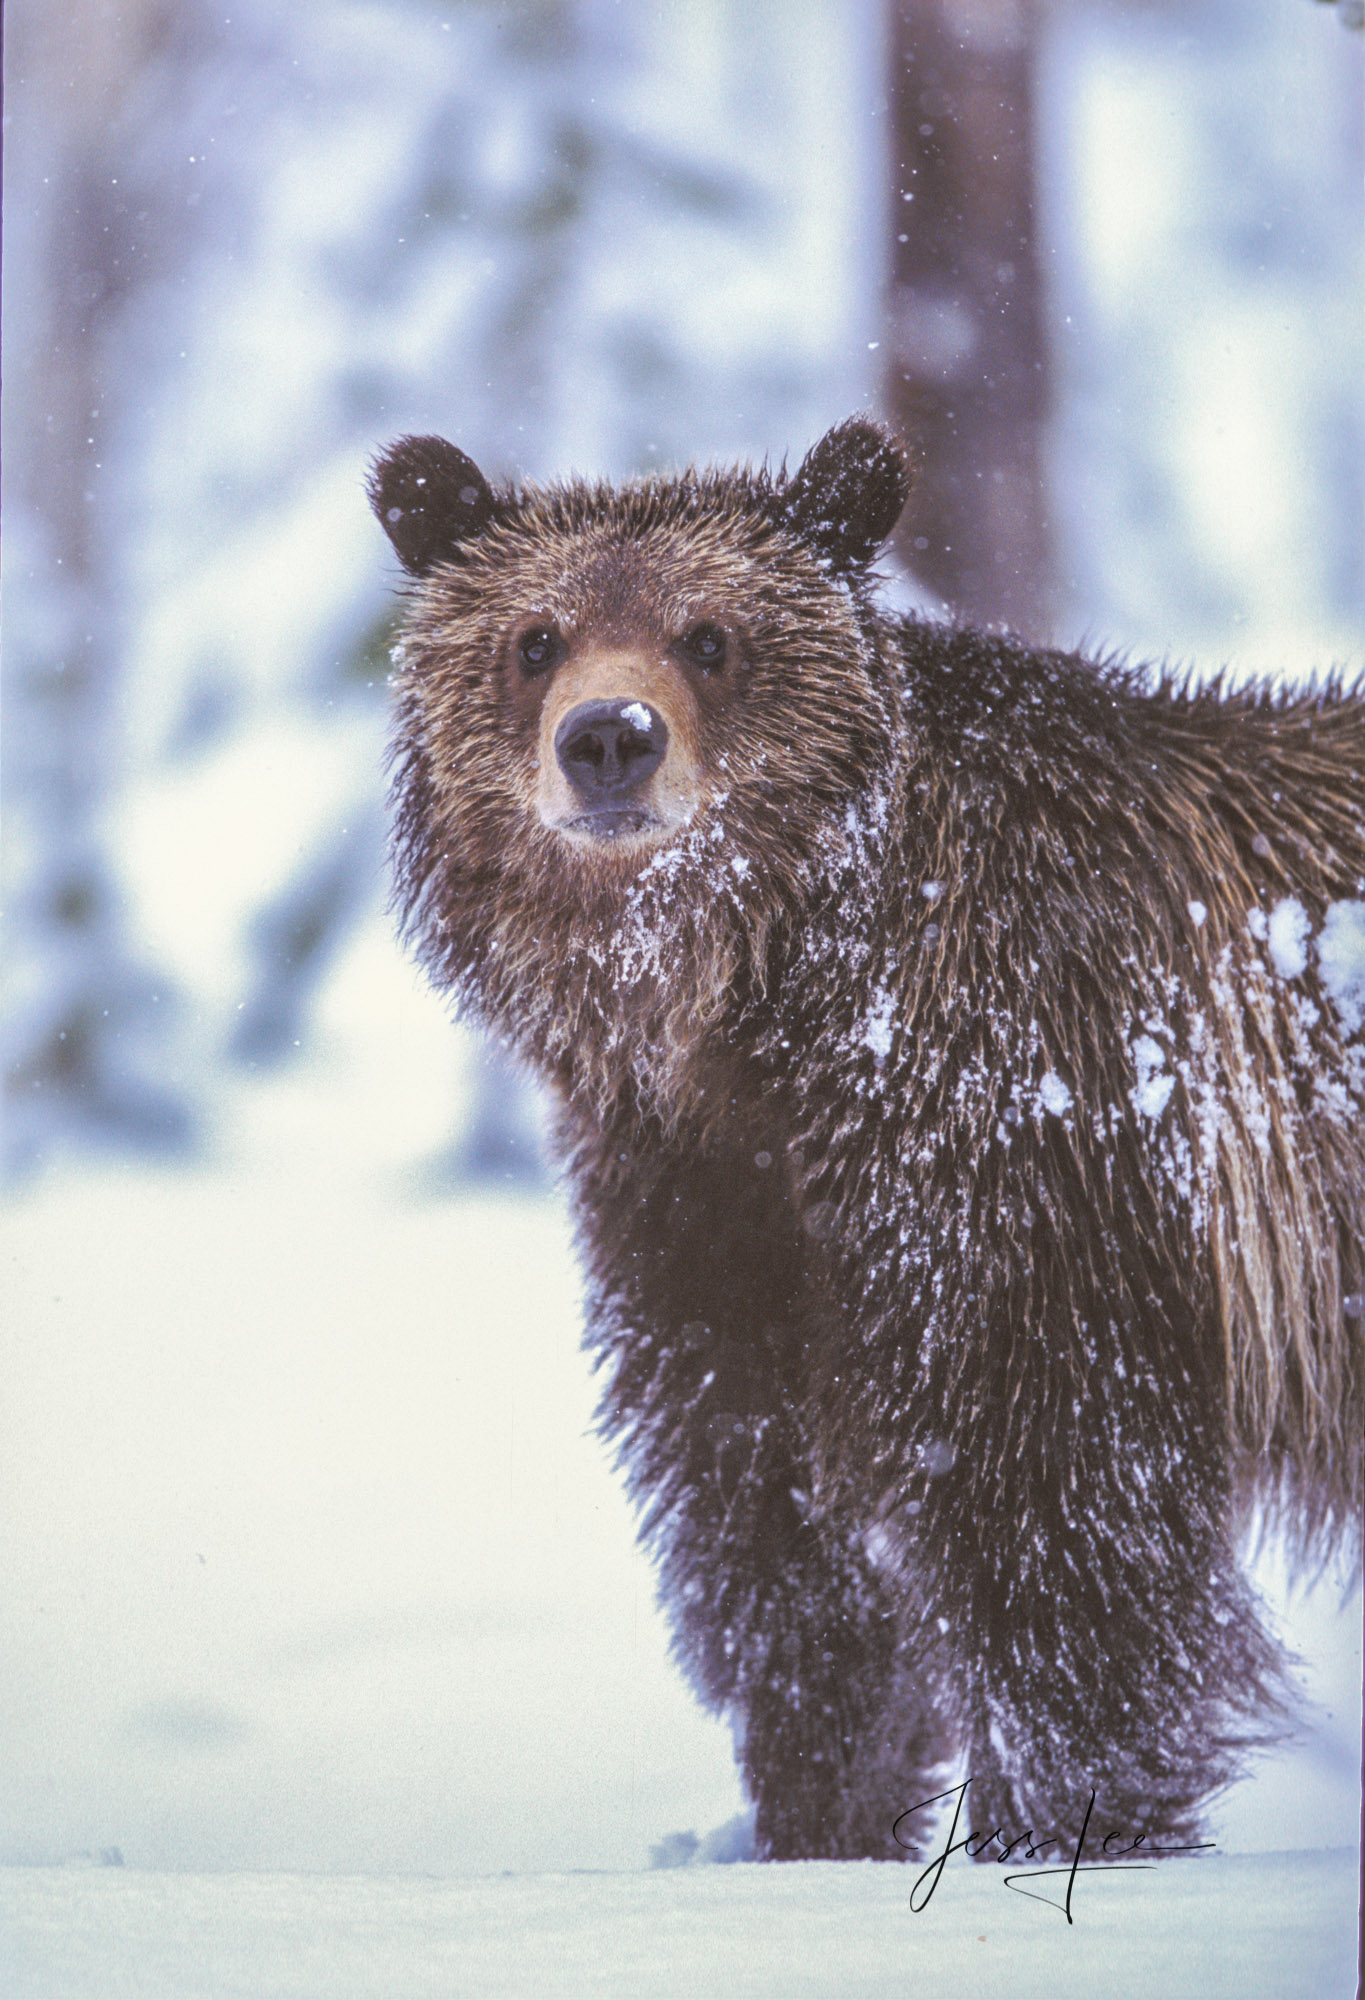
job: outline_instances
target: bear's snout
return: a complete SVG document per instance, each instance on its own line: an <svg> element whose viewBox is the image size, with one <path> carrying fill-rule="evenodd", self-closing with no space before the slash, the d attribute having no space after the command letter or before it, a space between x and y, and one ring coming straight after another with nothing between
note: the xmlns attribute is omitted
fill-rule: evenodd
<svg viewBox="0 0 1365 2000"><path fill-rule="evenodd" d="M558 764L587 813L609 815L636 807L639 794L663 762L667 747L668 729L662 717L648 703L638 699L593 700L578 704L565 715L555 731L554 748Z"/></svg>
<svg viewBox="0 0 1365 2000"><path fill-rule="evenodd" d="M590 847L600 856L605 845L625 856L638 856L688 822L697 808L701 789L696 748L694 704L684 677L669 658L651 657L646 647L608 648L589 641L578 646L556 672L541 709L534 774L534 807L542 823L574 845Z"/></svg>

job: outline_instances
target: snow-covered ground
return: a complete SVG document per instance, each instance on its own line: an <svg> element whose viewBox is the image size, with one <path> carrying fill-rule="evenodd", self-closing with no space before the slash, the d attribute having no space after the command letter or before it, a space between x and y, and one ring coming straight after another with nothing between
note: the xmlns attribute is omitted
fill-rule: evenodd
<svg viewBox="0 0 1365 2000"><path fill-rule="evenodd" d="M649 1576L614 1476L590 1430L594 1388L578 1348L577 1288L564 1218L548 1198L447 1196L416 1169L458 1126L467 1046L399 958L382 920L358 939L327 994L315 1056L285 1081L235 1095L217 1156L194 1171L75 1170L41 1184L3 1214L11 1338L0 1447L5 1742L0 1857L43 1860L114 1846L141 1866L366 1870L633 1867L670 1828L723 1821L739 1808L727 1732L703 1718L667 1663Z"/></svg>
<svg viewBox="0 0 1365 2000"><path fill-rule="evenodd" d="M0 1870L8 2000L434 2000L720 2000L900 2000L907 1994L1051 2000L1343 2000L1354 1991L1355 1856L1339 1851L1173 1863L1142 1874L1103 1871L1076 1879L1068 1927L1055 1882L1053 1907L1007 1890L1000 1870L968 1867L944 1877L926 1909L910 1909L910 1872L890 1864L747 1866L637 1875L567 1875L463 1881Z"/></svg>

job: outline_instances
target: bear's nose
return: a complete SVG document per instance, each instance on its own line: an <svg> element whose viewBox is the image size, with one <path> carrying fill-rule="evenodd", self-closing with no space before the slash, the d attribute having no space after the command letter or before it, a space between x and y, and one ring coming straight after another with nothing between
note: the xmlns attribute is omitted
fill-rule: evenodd
<svg viewBox="0 0 1365 2000"><path fill-rule="evenodd" d="M555 731L554 748L560 767L588 808L608 808L638 792L663 761L669 735L662 717L640 698L584 702L568 712Z"/></svg>

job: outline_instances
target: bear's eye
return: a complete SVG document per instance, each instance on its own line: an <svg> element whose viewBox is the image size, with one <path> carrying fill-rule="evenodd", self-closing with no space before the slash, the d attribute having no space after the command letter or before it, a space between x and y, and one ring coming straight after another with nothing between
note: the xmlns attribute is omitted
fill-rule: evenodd
<svg viewBox="0 0 1365 2000"><path fill-rule="evenodd" d="M705 671L718 671L725 662L727 644L725 632L714 622L702 621L690 628L679 642L681 649L692 662Z"/></svg>
<svg viewBox="0 0 1365 2000"><path fill-rule="evenodd" d="M561 649L561 642L556 631L550 626L534 626L523 634L518 643L518 659L523 672L529 676L543 675L554 665Z"/></svg>

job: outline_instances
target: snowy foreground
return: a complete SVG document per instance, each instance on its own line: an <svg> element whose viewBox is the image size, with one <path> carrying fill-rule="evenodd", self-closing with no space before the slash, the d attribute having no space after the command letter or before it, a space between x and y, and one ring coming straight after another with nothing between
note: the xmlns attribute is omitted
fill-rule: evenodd
<svg viewBox="0 0 1365 2000"><path fill-rule="evenodd" d="M1221 1858L1131 1874L1106 1871L1077 1879L1069 1928L1062 1911L1009 1893L998 1868L964 1866L944 1875L927 1909L910 1910L914 1871L889 1864L748 1865L627 1875L565 1875L452 1880L0 1870L8 2000L378 2000L504 1996L640 2000L898 1996L910 1994L1155 2000L1336 2000L1355 1991L1355 1855L1339 1851Z"/></svg>

